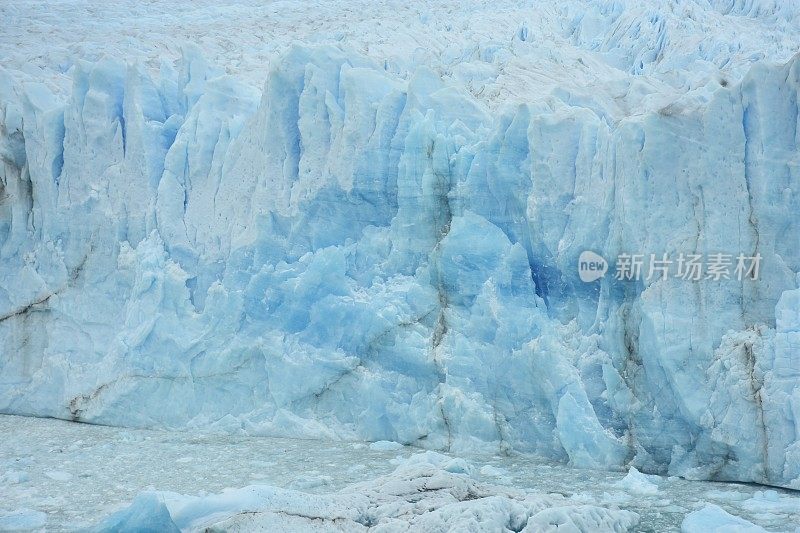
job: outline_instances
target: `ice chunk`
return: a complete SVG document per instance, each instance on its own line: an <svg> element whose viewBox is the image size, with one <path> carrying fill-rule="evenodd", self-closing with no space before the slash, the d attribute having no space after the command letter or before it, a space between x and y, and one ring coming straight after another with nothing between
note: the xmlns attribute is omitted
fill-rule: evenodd
<svg viewBox="0 0 800 533"><path fill-rule="evenodd" d="M109 531L130 532L167 532L171 533L180 531L171 518L170 514L162 498L157 493L143 493L138 495L130 506L110 516L104 520L94 529L97 533Z"/></svg>
<svg viewBox="0 0 800 533"><path fill-rule="evenodd" d="M742 533L764 533L766 530L747 521L739 517L730 514L718 506L713 504L706 504L704 508L694 511L687 515L682 524L680 529L685 533L721 533L725 532Z"/></svg>
<svg viewBox="0 0 800 533"><path fill-rule="evenodd" d="M500 468L495 467L491 465L485 465L480 468L480 474L483 476L499 478L507 477L507 472Z"/></svg>
<svg viewBox="0 0 800 533"><path fill-rule="evenodd" d="M47 522L47 517L46 513L39 511L27 509L21 509L8 513L0 513L0 531L38 531L45 527Z"/></svg>
<svg viewBox="0 0 800 533"><path fill-rule="evenodd" d="M68 481L74 477L70 473L62 471L52 471L46 473L47 477L55 481Z"/></svg>
<svg viewBox="0 0 800 533"><path fill-rule="evenodd" d="M18 484L26 482L29 478L29 474L25 471L13 470L9 470L4 473L0 478L0 482L11 484Z"/></svg>
<svg viewBox="0 0 800 533"><path fill-rule="evenodd" d="M739 505L744 509L752 513L787 513L796 514L800 513L800 497L793 496L792 494L780 494L776 491L772 490L767 490L763 491L757 491L752 497L742 501Z"/></svg>
<svg viewBox="0 0 800 533"><path fill-rule="evenodd" d="M648 476L639 472L636 468L632 467L623 479L616 483L616 486L634 494L645 495L654 495L658 493L658 485L651 480L653 476Z"/></svg>
<svg viewBox="0 0 800 533"><path fill-rule="evenodd" d="M395 451L403 448L403 445L399 443L390 441L378 441L370 444L369 447L371 450L378 451Z"/></svg>

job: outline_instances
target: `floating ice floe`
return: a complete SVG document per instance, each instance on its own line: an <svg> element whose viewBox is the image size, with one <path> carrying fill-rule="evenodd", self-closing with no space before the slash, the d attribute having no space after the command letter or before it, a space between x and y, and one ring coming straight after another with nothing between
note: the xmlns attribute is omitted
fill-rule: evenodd
<svg viewBox="0 0 800 533"><path fill-rule="evenodd" d="M143 493L129 507L107 518L96 527L96 531L138 531L142 530L175 531L386 531L488 531L506 529L529 532L562 529L566 531L625 531L636 525L640 519L636 513L602 506L578 504L559 495L530 493L482 483L463 473L452 473L446 469L454 459L430 452L413 456L388 475L353 485L335 493L314 495L297 491L266 486L252 486L203 497L190 497L167 493Z"/></svg>

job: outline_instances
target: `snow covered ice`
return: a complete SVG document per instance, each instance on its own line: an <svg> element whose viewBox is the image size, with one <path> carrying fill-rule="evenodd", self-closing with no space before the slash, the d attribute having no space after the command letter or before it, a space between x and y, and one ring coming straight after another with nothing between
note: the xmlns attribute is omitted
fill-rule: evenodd
<svg viewBox="0 0 800 533"><path fill-rule="evenodd" d="M453 453L524 453L574 466L629 472L617 490L656 495L651 474L800 488L800 9L797 0L678 0L659 5L613 0L520 2L116 2L7 3L0 7L0 327L0 412L125 427L218 432L238 435L374 442L372 451L388 453L400 444ZM597 281L580 281L577 259L588 250L611 262L624 254L677 258L681 254L760 257L759 275L693 281L670 276L615 280L613 266ZM130 513L165 519L157 497L141 496ZM592 511L591 520L633 528L628 515ZM698 510L688 525L732 520L710 507ZM22 506L2 520L38 524L41 516ZM376 479L369 487L347 489L352 501L382 492ZM517 501L491 489L505 513ZM49 479L73 475L54 467Z"/></svg>

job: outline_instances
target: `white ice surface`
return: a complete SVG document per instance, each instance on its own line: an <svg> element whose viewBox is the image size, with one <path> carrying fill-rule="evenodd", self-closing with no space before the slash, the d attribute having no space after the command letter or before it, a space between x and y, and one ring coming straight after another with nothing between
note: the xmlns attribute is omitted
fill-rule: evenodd
<svg viewBox="0 0 800 533"><path fill-rule="evenodd" d="M528 102L548 95L551 90L605 93L604 98L616 100L621 112L641 110L651 98L648 93L663 92L668 100L687 91L740 79L755 61L785 62L800 49L793 34L799 24L797 0L682 0L658 6L622 1L515 2L511 1L393 1L267 2L248 0L229 2L162 0L146 3L130 0L115 2L61 0L46 2L5 3L0 9L6 23L0 44L4 65L66 90L72 85L68 71L79 59L94 60L109 55L135 62L156 73L163 62L177 60L187 42L198 44L208 59L228 73L261 89L274 57L295 42L343 44L407 76L421 63L467 86L473 94L488 104ZM636 87L625 96L619 81L636 74Z"/></svg>
<svg viewBox="0 0 800 533"><path fill-rule="evenodd" d="M688 515L682 524L681 529L682 533L766 533L767 530L739 517L731 515L717 505L709 504L702 508L693 512Z"/></svg>
<svg viewBox="0 0 800 533"><path fill-rule="evenodd" d="M620 468L706 479L753 481L800 488L800 217L798 2L794 0L553 1L520 2L4 2L0 8L0 283L0 411L127 426L215 430L242 434L400 442L438 450L522 450L578 466ZM674 279L583 284L576 275L577 256L588 248L612 259L619 253L762 255L760 279L689 282Z"/></svg>
<svg viewBox="0 0 800 533"><path fill-rule="evenodd" d="M641 494L654 495L658 493L658 485L655 481L656 477L643 474L633 467L632 466L627 474L618 484L619 487L628 492L635 494Z"/></svg>

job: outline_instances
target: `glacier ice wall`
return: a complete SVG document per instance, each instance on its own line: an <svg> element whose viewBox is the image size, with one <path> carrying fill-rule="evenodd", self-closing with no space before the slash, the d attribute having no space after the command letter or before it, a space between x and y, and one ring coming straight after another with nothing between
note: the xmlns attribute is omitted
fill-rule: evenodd
<svg viewBox="0 0 800 533"><path fill-rule="evenodd" d="M484 101L422 66L406 78L364 56L329 46L293 46L272 64L262 93L219 71L189 47L175 69L165 62L158 76L111 58L76 63L67 95L54 95L46 84L0 72L0 412L56 417L101 424L211 429L286 436L393 440L429 448L519 450L594 468L633 464L643 470L700 478L754 481L800 488L800 193L800 58L782 66L756 65L740 82L718 88L702 102L678 100L642 113L615 117L606 101L559 91L534 103L490 110ZM577 257L589 248L608 258L623 252L762 254L759 279L689 282L676 280L580 282ZM631 98L644 89L632 81L626 89Z"/></svg>

